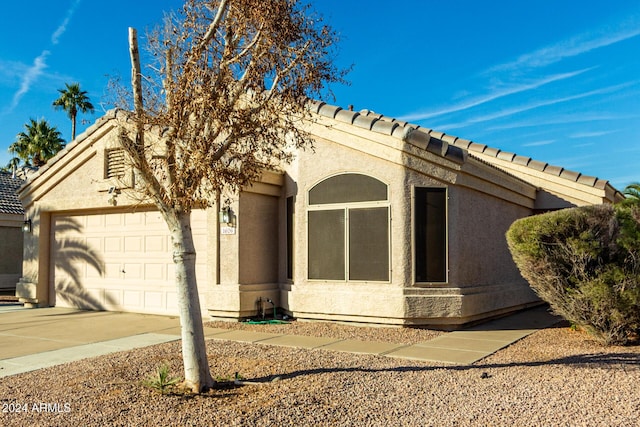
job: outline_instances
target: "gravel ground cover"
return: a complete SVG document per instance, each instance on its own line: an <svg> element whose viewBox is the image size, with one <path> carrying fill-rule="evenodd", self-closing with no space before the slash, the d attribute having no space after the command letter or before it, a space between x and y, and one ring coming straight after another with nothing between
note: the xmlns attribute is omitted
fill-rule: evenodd
<svg viewBox="0 0 640 427"><path fill-rule="evenodd" d="M209 322L205 325L214 328L234 329L265 332L276 334L328 337L339 339L350 339L364 341L375 341L402 344L414 344L432 339L444 333L440 331L417 328L406 328L382 326L377 327L357 326L335 322L318 322L296 321L285 324L252 324L244 322L220 322Z"/></svg>
<svg viewBox="0 0 640 427"><path fill-rule="evenodd" d="M297 349L214 340L208 341L208 352L213 374L220 382L220 387L204 395L188 396L177 394L162 395L141 385L140 381L154 373L165 362L175 376L181 375L180 345L176 342L104 356L5 378L0 382L0 426L155 426L159 425L192 426L525 426L631 426L640 423L640 347L601 347L582 333L559 327L540 331L470 366L450 366L384 357L315 350ZM439 332L409 329L354 327L340 325L296 322L292 333L378 341L417 340L437 336ZM229 381L237 371L243 378L262 384L233 387ZM276 331L282 325L269 325L261 330ZM259 327L239 324L225 324L236 328Z"/></svg>

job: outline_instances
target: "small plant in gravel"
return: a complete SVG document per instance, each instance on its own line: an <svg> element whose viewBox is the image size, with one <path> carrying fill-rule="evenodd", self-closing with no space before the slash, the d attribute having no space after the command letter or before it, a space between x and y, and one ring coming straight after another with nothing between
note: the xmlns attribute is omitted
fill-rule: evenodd
<svg viewBox="0 0 640 427"><path fill-rule="evenodd" d="M584 329L606 345L622 345L637 342L640 329L640 207L627 204L592 206L561 210L518 220L508 230L507 239L513 258L521 273L541 299L549 303L553 311L580 328Z"/></svg>
<svg viewBox="0 0 640 427"><path fill-rule="evenodd" d="M157 370L156 374L151 376L147 379L143 381L143 385L158 391L163 394L165 394L174 389L175 385L181 380L179 377L171 377L169 367L167 364L162 364Z"/></svg>

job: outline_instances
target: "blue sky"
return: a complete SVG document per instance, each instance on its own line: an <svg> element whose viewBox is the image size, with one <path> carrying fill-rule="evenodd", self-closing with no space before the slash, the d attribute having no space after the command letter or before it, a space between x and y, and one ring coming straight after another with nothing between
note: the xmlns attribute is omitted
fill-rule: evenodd
<svg viewBox="0 0 640 427"><path fill-rule="evenodd" d="M332 86L336 105L368 109L467 139L608 180L620 190L640 176L640 1L553 0L521 1L434 0L400 1L320 0L314 6L341 35L337 63L354 68L348 76L349 86ZM0 23L0 165L9 161L8 148L29 118L45 118L69 140L72 127L64 112L52 110L51 104L65 83L79 82L96 107L96 114L80 116L78 134L112 106L104 103L108 76L120 75L127 80L130 72L127 41L127 27L136 27L140 33L160 21L164 10L176 9L182 2L175 0L98 1L94 0L30 0L5 2Z"/></svg>

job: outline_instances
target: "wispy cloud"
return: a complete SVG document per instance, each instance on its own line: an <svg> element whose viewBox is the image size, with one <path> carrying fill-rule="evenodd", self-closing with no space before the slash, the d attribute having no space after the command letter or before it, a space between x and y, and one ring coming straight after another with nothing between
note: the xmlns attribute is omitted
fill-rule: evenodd
<svg viewBox="0 0 640 427"><path fill-rule="evenodd" d="M35 58L32 65L27 67L25 71L21 76L19 89L13 95L11 105L4 109L4 113L10 112L17 107L24 95L28 93L33 85L42 74L47 67L46 61L47 57L51 54L50 50L45 49L39 56ZM64 34L70 22L72 17L82 0L75 0L66 13L63 21L51 35L51 44L57 45L61 36Z"/></svg>
<svg viewBox="0 0 640 427"><path fill-rule="evenodd" d="M616 28L603 27L596 31L584 33L520 56L516 60L497 65L486 71L487 74L502 71L527 70L546 66L560 61L566 58L577 56L599 48L608 46L640 35L640 25L638 17L632 17L628 21L621 24Z"/></svg>
<svg viewBox="0 0 640 427"><path fill-rule="evenodd" d="M556 141L554 140L544 140L540 141L536 141L527 143L523 143L522 146L527 147L541 146L553 144Z"/></svg>
<svg viewBox="0 0 640 427"><path fill-rule="evenodd" d="M571 72L541 77L536 81L523 80L523 77L535 74L535 69L544 67L566 59L587 53L599 48L609 46L640 35L640 15L632 15L624 22L619 22L614 25L603 26L593 31L583 33L561 41L521 55L517 58L491 67L476 75L479 80L480 85L485 87L485 94L467 98L463 101L449 107L427 111L419 111L408 113L400 118L409 121L418 121L467 110L505 97L536 89L547 84L572 78L598 67L593 67ZM477 119L476 121L498 118L535 108L556 103L569 101L592 95L588 93L573 97L563 98L498 112L490 116ZM454 124L458 127L465 127L465 122ZM496 86L496 81L501 83Z"/></svg>
<svg viewBox="0 0 640 427"><path fill-rule="evenodd" d="M591 142L592 143L585 143L572 145L573 148L584 148L591 147L595 146L595 143Z"/></svg>
<svg viewBox="0 0 640 427"><path fill-rule="evenodd" d="M20 87L13 97L12 102L8 110L11 111L18 105L22 97L30 90L31 86L43 72L46 67L47 67L46 60L50 53L48 50L45 50L35 59L32 65L26 70L21 79Z"/></svg>
<svg viewBox="0 0 640 427"><path fill-rule="evenodd" d="M618 131L605 131L583 132L579 132L568 135L568 137L573 139L586 138L591 138L603 136L617 132Z"/></svg>
<svg viewBox="0 0 640 427"><path fill-rule="evenodd" d="M423 112L411 113L400 117L401 120L410 121L422 120L469 109L489 102L500 98L519 93L535 89L548 84L562 80L568 79L579 75L592 69L593 68L587 68L581 70L549 76L530 82L498 88L492 92L466 101L450 107L438 110L427 112Z"/></svg>
<svg viewBox="0 0 640 427"><path fill-rule="evenodd" d="M636 120L640 118L640 114L625 114L615 113L598 112L594 113L577 113L573 114L557 115L553 117L534 120L515 122L507 124L488 127L487 130L501 130L541 126L545 126L562 124L587 122L602 121L631 120Z"/></svg>
<svg viewBox="0 0 640 427"><path fill-rule="evenodd" d="M60 38L64 33L66 31L67 27L70 22L72 17L80 3L81 0L75 0L71 7L67 10L66 15L63 21L57 28L51 37L51 41L53 45L58 44Z"/></svg>
<svg viewBox="0 0 640 427"><path fill-rule="evenodd" d="M535 109L581 99L588 97L612 93L631 86L638 83L634 81L582 93L570 96L552 99L531 103L524 105L498 111L494 113L471 118L461 122L443 125L441 129L457 129L472 125L510 116Z"/></svg>

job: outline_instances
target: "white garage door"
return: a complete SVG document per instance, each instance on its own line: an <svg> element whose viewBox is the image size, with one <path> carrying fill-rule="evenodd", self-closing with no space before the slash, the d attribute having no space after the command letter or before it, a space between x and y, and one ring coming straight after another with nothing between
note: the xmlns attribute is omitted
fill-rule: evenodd
<svg viewBox="0 0 640 427"><path fill-rule="evenodd" d="M105 214L52 215L52 266L50 277L52 299L55 305L100 310L110 310L177 315L177 302L170 239L167 228L158 212L141 212L133 213L121 212ZM206 274L206 216L204 211L193 211L192 216L192 226L198 259L197 272L200 290L205 286Z"/></svg>

